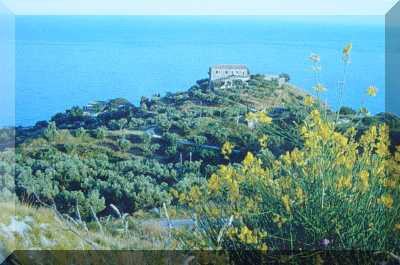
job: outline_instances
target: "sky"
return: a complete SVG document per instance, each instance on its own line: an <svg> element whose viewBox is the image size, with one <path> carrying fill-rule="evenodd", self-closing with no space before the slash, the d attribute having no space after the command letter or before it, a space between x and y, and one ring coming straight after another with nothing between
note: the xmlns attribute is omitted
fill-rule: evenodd
<svg viewBox="0 0 400 265"><path fill-rule="evenodd" d="M385 15L398 0L1 0L15 15Z"/></svg>

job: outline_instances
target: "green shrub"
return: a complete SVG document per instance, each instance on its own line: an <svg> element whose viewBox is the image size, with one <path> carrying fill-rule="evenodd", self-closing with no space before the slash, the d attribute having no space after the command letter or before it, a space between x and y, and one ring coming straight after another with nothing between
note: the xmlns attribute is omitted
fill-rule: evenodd
<svg viewBox="0 0 400 265"><path fill-rule="evenodd" d="M107 129L106 128L102 126L102 127L97 128L95 132L95 135L97 139L103 139L105 138L107 133Z"/></svg>
<svg viewBox="0 0 400 265"><path fill-rule="evenodd" d="M341 107L339 111L340 114L345 115L355 115L357 112L353 109L349 107Z"/></svg>
<svg viewBox="0 0 400 265"><path fill-rule="evenodd" d="M344 133L335 132L334 123L324 120L317 110L313 110L301 129L305 147L287 153L267 166L263 165L260 160L249 153L240 165L222 166L210 179L206 190L200 186L193 186L185 200L197 211L204 233L197 239L198 247L207 242L214 248L239 249L308 250L323 248L335 250L348 249L375 250L394 250L400 243L400 173L400 146L394 156L389 151L389 133L387 125L382 125L378 128L373 126L366 131L360 139L356 141L354 128ZM224 226L222 221L232 216L233 224L227 228L222 239L218 236Z"/></svg>
<svg viewBox="0 0 400 265"><path fill-rule="evenodd" d="M15 199L15 157L14 150L9 149L9 150L2 152L0 152L0 201L9 201L13 199Z"/></svg>
<svg viewBox="0 0 400 265"><path fill-rule="evenodd" d="M50 122L44 132L44 135L46 139L50 141L54 141L54 140L57 135L57 130L56 123L54 122Z"/></svg>
<svg viewBox="0 0 400 265"><path fill-rule="evenodd" d="M77 137L81 137L81 138L86 136L86 130L83 128L82 127L78 128L75 132L75 136Z"/></svg>

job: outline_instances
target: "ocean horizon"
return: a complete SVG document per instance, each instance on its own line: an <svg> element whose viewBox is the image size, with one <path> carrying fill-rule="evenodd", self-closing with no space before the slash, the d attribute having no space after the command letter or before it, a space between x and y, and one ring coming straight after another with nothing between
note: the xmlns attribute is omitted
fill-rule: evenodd
<svg viewBox="0 0 400 265"><path fill-rule="evenodd" d="M320 54L322 67L321 81L327 88L327 92L321 97L334 109L338 108L337 85L343 74L341 59L342 50L349 42L353 42L352 62L348 70L346 90L343 104L356 109L365 106L373 113L383 112L385 108L384 100L385 78L385 39L384 16L289 17L285 16L264 17L200 16L196 17L156 16L17 16L16 21L16 125L29 126L40 120L49 120L51 116L74 106L83 106L92 101L123 97L137 105L141 97L187 90L199 80L207 77L209 65L234 63L247 64L252 74L270 74L289 73L293 85L312 93L315 82L309 59L310 53ZM378 97L366 99L366 88L371 85L378 87Z"/></svg>

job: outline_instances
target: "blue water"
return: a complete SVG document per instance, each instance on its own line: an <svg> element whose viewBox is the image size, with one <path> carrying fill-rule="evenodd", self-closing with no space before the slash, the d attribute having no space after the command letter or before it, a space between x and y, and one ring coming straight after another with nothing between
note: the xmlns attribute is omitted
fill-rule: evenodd
<svg viewBox="0 0 400 265"><path fill-rule="evenodd" d="M311 53L321 54L323 69L320 77L328 90L324 96L332 107L337 107L337 82L342 77L341 50L349 42L353 43L352 63L349 69L345 104L357 108L364 103L373 114L384 110L384 17L200 17L104 17L22 16L16 18L16 123L20 125L32 125L39 120L48 119L54 114L76 105L82 106L90 101L124 97L137 104L141 96L150 96L154 94L187 90L197 80L207 76L208 67L213 64L224 63L240 63L248 65L252 73L289 73L293 84L312 92L314 78L308 58ZM365 89L371 84L380 88L377 98L364 100Z"/></svg>

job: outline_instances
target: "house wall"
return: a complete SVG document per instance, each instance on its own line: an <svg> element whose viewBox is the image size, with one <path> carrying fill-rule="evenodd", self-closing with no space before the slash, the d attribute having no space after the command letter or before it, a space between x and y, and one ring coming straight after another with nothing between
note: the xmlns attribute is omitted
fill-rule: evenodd
<svg viewBox="0 0 400 265"><path fill-rule="evenodd" d="M249 71L245 69L232 69L210 68L210 73L209 73L211 81L228 78L234 76L242 77L246 77L249 75Z"/></svg>

